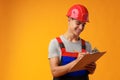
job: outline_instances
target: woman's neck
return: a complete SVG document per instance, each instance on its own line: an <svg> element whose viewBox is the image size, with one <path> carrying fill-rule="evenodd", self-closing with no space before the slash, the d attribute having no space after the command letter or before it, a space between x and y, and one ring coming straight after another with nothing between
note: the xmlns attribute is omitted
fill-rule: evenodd
<svg viewBox="0 0 120 80"><path fill-rule="evenodd" d="M72 42L75 42L79 40L79 36L75 36L74 34L71 34L67 32L65 34L64 32L64 37L68 40Z"/></svg>

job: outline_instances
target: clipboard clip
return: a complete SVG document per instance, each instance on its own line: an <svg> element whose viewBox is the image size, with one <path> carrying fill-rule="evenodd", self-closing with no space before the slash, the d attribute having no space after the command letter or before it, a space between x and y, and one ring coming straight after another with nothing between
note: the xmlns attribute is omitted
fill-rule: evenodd
<svg viewBox="0 0 120 80"><path fill-rule="evenodd" d="M96 47L92 50L92 54L99 52L99 51Z"/></svg>

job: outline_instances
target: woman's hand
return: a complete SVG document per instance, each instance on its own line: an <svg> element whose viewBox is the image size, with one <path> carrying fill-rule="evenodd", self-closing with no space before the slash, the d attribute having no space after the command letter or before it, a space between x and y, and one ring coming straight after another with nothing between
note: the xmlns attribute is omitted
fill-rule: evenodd
<svg viewBox="0 0 120 80"><path fill-rule="evenodd" d="M78 55L77 60L81 60L85 55L90 54L88 52L84 53L86 52L79 52Z"/></svg>
<svg viewBox="0 0 120 80"><path fill-rule="evenodd" d="M85 69L89 71L90 74L93 74L96 68L96 64L97 63L93 62L91 63L86 66L85 65Z"/></svg>

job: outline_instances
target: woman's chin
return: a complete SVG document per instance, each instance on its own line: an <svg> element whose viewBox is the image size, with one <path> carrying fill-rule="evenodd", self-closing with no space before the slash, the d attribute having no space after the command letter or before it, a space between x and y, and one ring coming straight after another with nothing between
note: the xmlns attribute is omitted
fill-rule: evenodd
<svg viewBox="0 0 120 80"><path fill-rule="evenodd" d="M81 32L76 32L76 36L79 36Z"/></svg>

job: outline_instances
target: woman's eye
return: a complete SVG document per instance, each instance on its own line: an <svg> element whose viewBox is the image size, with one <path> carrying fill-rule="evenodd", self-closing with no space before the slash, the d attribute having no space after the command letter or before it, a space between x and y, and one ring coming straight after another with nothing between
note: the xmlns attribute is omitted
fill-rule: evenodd
<svg viewBox="0 0 120 80"><path fill-rule="evenodd" d="M76 22L77 25L80 25L82 23L80 22Z"/></svg>
<svg viewBox="0 0 120 80"><path fill-rule="evenodd" d="M85 26L85 23L78 22L75 24Z"/></svg>
<svg viewBox="0 0 120 80"><path fill-rule="evenodd" d="M85 23L81 25L84 27L85 25Z"/></svg>

